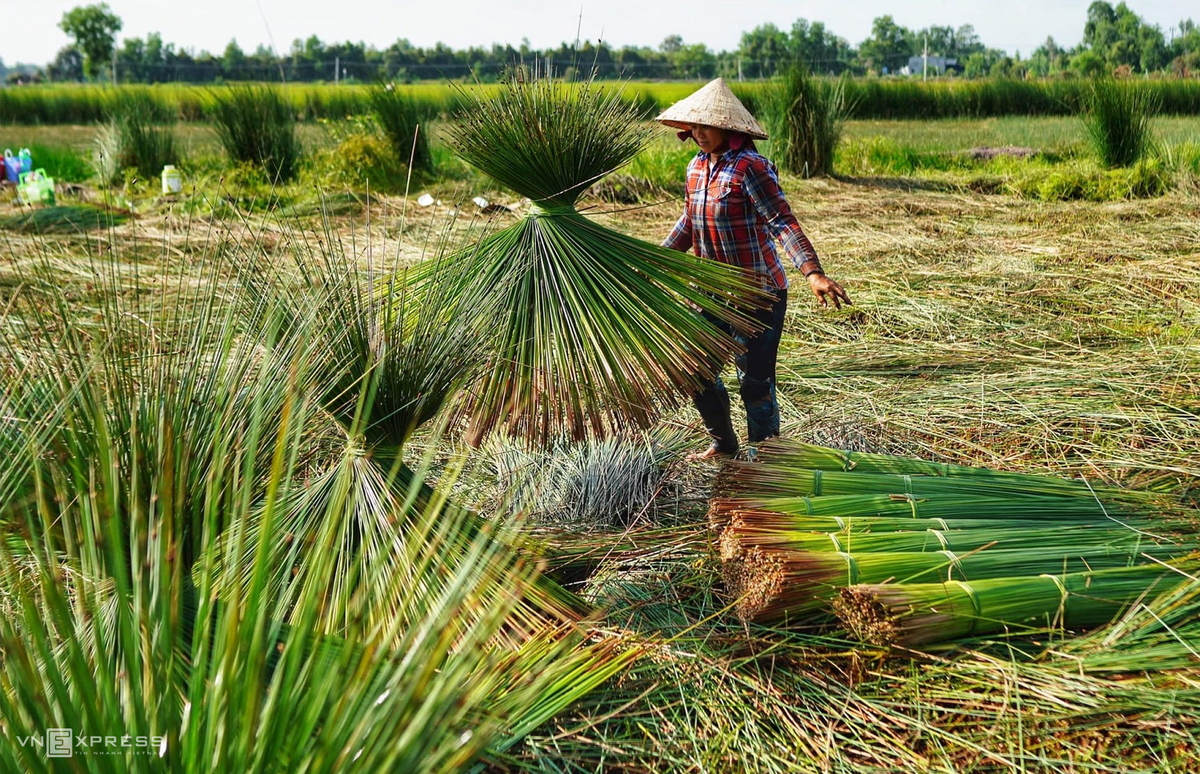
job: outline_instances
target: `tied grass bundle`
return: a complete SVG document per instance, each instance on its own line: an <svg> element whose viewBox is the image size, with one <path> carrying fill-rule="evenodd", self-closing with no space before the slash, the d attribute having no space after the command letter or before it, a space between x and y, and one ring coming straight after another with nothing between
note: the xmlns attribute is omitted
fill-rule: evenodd
<svg viewBox="0 0 1200 774"><path fill-rule="evenodd" d="M752 512L739 515L721 535L722 558L737 556L736 548L753 546L798 552L909 553L948 551L963 553L984 550L992 551L1003 550L1008 551L1033 550L1048 546L1071 546L1067 550L1100 547L1149 552L1186 554L1194 543L1157 542L1134 530L1117 530L1090 525L1007 528L994 526L959 529L934 529L859 533L839 531L823 533L793 531L774 523L773 513Z"/></svg>
<svg viewBox="0 0 1200 774"><path fill-rule="evenodd" d="M971 582L860 585L841 590L834 608L839 618L852 634L873 644L911 646L999 633L1047 629L1077 629L1105 624L1138 599L1168 591L1185 579L1176 568L1156 564L1144 566L1056 575L1047 574L1025 577L1007 577Z"/></svg>
<svg viewBox="0 0 1200 774"><path fill-rule="evenodd" d="M889 531L885 525L894 524L890 529L908 530L926 528L944 529L961 528L963 520L997 523L1053 521L1108 522L1111 517L1120 517L1125 524L1129 519L1123 510L1084 498L1011 498L964 495L950 497L922 498L903 495L846 494L817 497L801 496L745 496L716 498L710 504L710 522L717 526L728 523L731 515L744 511L765 511L788 517L787 526L796 530L834 531L854 527L864 529L870 524L875 531Z"/></svg>
<svg viewBox="0 0 1200 774"><path fill-rule="evenodd" d="M934 583L971 583L996 578L1049 578L1130 566L1162 567L1162 562L1187 558L1198 548L1193 540L1162 537L1186 530L1151 511L1150 501L1118 490L1093 488L1082 482L940 464L885 455L860 455L778 439L763 445L761 464L730 463L723 472L722 486L730 495L713 501L709 523L720 531L719 550L726 587L736 598L736 613L749 620L797 622L824 617L839 589L848 589L838 599L847 625L876 638L880 620L891 621L876 603L852 605L857 588L887 584L879 594ZM991 612L1000 625L1026 622L1019 604ZM952 639L962 633L948 625L943 638ZM1085 615L1072 621L1093 621Z"/></svg>
<svg viewBox="0 0 1200 774"><path fill-rule="evenodd" d="M1076 550L1053 549L983 550L960 555L952 551L873 553L770 551L755 547L744 550L736 560L723 563L723 577L728 588L739 600L735 610L745 621L794 623L806 620L818 621L829 614L831 603L842 591L868 585L886 584L892 588L1004 578L1009 579L1044 575L1053 576L1113 568L1131 568L1148 556L1172 558L1170 549L1157 548L1148 552L1108 547L1095 547Z"/></svg>
<svg viewBox="0 0 1200 774"><path fill-rule="evenodd" d="M798 469L789 465L732 462L726 464L719 484L726 493L746 493L787 497L814 497L863 494L900 495L918 498L963 496L1027 498L1095 498L1095 493L1084 484L1045 477L1032 478L1017 474L1010 476L1001 473L986 477L956 477Z"/></svg>
<svg viewBox="0 0 1200 774"><path fill-rule="evenodd" d="M859 584L896 583L902 584L1065 573L1135 565L1181 558L1196 550L1195 543L1158 544L1131 530L1116 531L1087 525L1030 529L933 530L874 534L798 533L771 528L770 514L739 514L717 540L723 576L728 592L737 599L736 613L745 620L795 622L822 618L839 589Z"/></svg>
<svg viewBox="0 0 1200 774"><path fill-rule="evenodd" d="M1019 473L928 461L891 455L852 452L823 447L778 437L761 445L757 463L728 463L722 473L720 487L729 493L751 493L756 496L794 497L873 493L921 496L950 495L1008 498L1014 496L1101 498L1104 508L1122 501L1143 502L1149 497L1145 494L1043 475Z"/></svg>
<svg viewBox="0 0 1200 774"><path fill-rule="evenodd" d="M465 402L469 441L477 444L496 427L543 442L564 433L576 438L649 427L662 405L671 405L715 374L736 349L735 340L696 312L701 309L741 331L757 327L748 313L766 299L752 279L725 265L641 241L604 228L572 209L583 190L636 155L650 135L632 106L590 84L569 87L543 79L510 82L492 99L477 98L451 133L452 144L466 161L535 202L534 210L526 219L481 241L455 259L463 268L463 283L455 305L458 314L481 314L480 337L489 344L488 366Z"/></svg>

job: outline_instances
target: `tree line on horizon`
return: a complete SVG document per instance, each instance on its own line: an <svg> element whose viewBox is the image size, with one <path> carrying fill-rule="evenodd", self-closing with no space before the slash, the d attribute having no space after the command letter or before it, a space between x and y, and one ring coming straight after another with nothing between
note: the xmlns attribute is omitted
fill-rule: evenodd
<svg viewBox="0 0 1200 774"><path fill-rule="evenodd" d="M715 52L702 43L688 44L678 35L667 36L658 47L612 46L604 42L562 43L558 48L536 49L527 43L455 49L442 43L423 49L402 38L382 50L359 42L325 43L316 35L296 40L282 56L262 45L247 53L232 39L220 55L176 47L157 33L116 41L123 22L103 3L77 7L64 14L59 26L76 41L60 50L54 60L43 67L22 66L8 71L0 60L0 76L10 83L27 81L151 83L268 80L304 82L451 79L495 81L516 63L537 61L555 76L567 78L594 74L600 78L652 79L772 78L798 60L815 73L865 75L898 73L918 54L955 62L950 71L962 77L1093 77L1107 74L1164 73L1185 77L1200 74L1200 26L1188 18L1165 34L1159 26L1148 24L1126 4L1097 0L1088 7L1081 43L1067 49L1049 37L1026 58L984 45L972 25L906 28L888 14L873 20L871 36L855 47L821 23L799 18L788 31L766 23L744 33L736 50Z"/></svg>

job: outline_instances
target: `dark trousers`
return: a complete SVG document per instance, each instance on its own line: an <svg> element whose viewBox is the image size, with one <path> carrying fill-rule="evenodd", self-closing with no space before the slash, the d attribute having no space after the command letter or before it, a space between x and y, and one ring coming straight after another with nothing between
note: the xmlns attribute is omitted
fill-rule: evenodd
<svg viewBox="0 0 1200 774"><path fill-rule="evenodd" d="M729 326L706 315L710 321L735 337L746 350L735 359L740 386L739 391L746 410L749 443L754 444L779 434L780 417L776 394L776 363L787 304L787 289L776 289L776 302L769 308L758 310L753 315L765 328L752 337L737 333ZM723 452L732 453L738 449L738 438L731 422L729 393L719 376L694 394L693 401L707 429L718 449Z"/></svg>

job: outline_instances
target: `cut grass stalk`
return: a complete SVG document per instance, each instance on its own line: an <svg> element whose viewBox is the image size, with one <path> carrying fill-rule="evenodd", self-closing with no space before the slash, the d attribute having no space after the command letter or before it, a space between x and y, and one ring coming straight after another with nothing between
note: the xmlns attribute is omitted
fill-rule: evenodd
<svg viewBox="0 0 1200 774"><path fill-rule="evenodd" d="M1056 647L1047 655L1051 657L1066 655L1072 668L1091 673L1126 673L1183 669L1200 665L1200 581L1192 575L1152 599L1140 600L1110 625Z"/></svg>

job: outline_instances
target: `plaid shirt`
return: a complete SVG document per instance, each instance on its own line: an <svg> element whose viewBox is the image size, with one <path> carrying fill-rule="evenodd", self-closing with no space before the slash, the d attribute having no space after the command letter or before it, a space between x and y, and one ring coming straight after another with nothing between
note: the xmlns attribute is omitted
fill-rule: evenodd
<svg viewBox="0 0 1200 774"><path fill-rule="evenodd" d="M690 162L687 170L685 210L663 245L681 251L694 248L695 255L709 257L754 273L765 288L788 288L788 280L772 238L778 238L791 261L799 268L803 262L818 260L814 249L792 213L780 186L775 166L755 151L744 149L724 151L715 164L710 164L709 155L701 150Z"/></svg>

